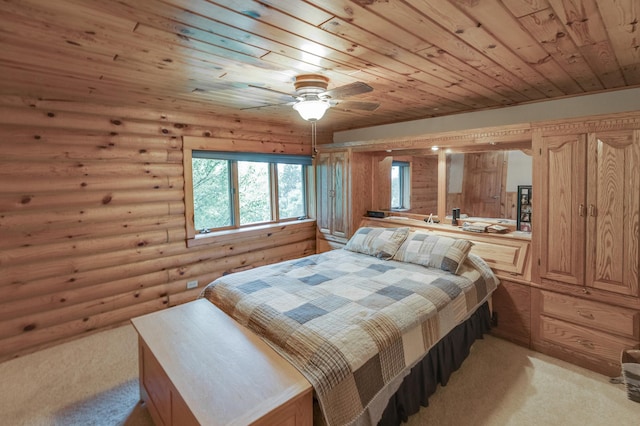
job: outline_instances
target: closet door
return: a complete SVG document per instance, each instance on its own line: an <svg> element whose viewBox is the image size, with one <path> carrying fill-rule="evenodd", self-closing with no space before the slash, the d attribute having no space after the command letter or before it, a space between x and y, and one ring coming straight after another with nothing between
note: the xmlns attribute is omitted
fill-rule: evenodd
<svg viewBox="0 0 640 426"><path fill-rule="evenodd" d="M316 161L317 207L317 225L320 232L326 235L341 238L346 238L348 234L348 207L347 203L348 197L348 152L341 152L323 153L318 154Z"/></svg>
<svg viewBox="0 0 640 426"><path fill-rule="evenodd" d="M541 220L539 233L541 245L539 263L541 280L548 280L584 286L584 264L586 207L585 202L586 178L585 180L587 142L585 134L573 134L575 135L544 136L541 151L541 179L542 189L533 193L543 197L540 201L541 210L540 215L545 220Z"/></svg>
<svg viewBox="0 0 640 426"><path fill-rule="evenodd" d="M640 130L627 130L589 134L587 193L588 208L587 233L586 286L632 296L639 296L638 283L638 269L640 261L638 246L640 213Z"/></svg>
<svg viewBox="0 0 640 426"><path fill-rule="evenodd" d="M349 232L348 225L348 206L347 202L348 198L348 172L349 168L347 152L336 152L332 154L332 170L333 192L331 193L333 198L333 219L332 235L338 237L347 238Z"/></svg>
<svg viewBox="0 0 640 426"><path fill-rule="evenodd" d="M319 153L316 158L316 184L317 188L316 193L317 201L316 199L317 210L316 217L318 230L322 233L331 234L331 219L332 209L331 204L332 202L331 191L333 187L331 169L331 154L327 153Z"/></svg>

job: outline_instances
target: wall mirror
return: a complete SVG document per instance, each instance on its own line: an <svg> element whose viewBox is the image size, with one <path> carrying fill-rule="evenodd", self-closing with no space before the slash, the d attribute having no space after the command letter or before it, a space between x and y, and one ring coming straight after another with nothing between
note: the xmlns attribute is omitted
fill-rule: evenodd
<svg viewBox="0 0 640 426"><path fill-rule="evenodd" d="M435 214L450 216L453 208L459 208L463 218L467 217L479 220L483 219L512 222L515 226L518 212L518 186L532 185L532 169L531 142L524 142L501 144L500 148L493 146L465 147L437 152L430 149L422 150L403 150L379 152L374 153L375 160L373 209L424 215ZM445 171L439 179L438 169ZM443 206L439 206L438 199L443 200Z"/></svg>
<svg viewBox="0 0 640 426"><path fill-rule="evenodd" d="M516 150L495 150L481 152L451 153L446 156L447 165L446 208L447 215L451 214L452 208L460 208L461 214L476 218L494 218L516 220L518 204L518 186L532 184L532 159L530 151Z"/></svg>

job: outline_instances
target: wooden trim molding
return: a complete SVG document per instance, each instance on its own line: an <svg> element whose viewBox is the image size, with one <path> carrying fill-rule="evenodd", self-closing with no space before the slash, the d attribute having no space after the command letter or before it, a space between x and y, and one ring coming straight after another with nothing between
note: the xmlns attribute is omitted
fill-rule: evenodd
<svg viewBox="0 0 640 426"><path fill-rule="evenodd" d="M236 152L257 152L256 147L256 141L247 139L224 138L183 136L183 143L184 150L210 150ZM296 155L311 155L311 147L308 143L303 143L304 138L300 138L299 143L276 142L268 141L260 141L260 147L259 152L268 153L295 154Z"/></svg>
<svg viewBox="0 0 640 426"><path fill-rule="evenodd" d="M434 146L449 148L458 148L473 149L473 147L484 148L488 145L496 144L501 145L515 144L531 140L533 131L538 130L544 134L549 133L557 134L561 133L590 132L609 130L635 129L640 128L640 111L628 112L549 121L532 122L503 126L498 126L465 130L434 133L416 136L341 142L319 145L318 150L327 151L349 148L360 151L364 150L369 151L424 149Z"/></svg>
<svg viewBox="0 0 640 426"><path fill-rule="evenodd" d="M522 142L531 138L531 127L529 123L515 125L483 128L464 131L459 131L429 134L422 135L418 137L382 139L325 144L318 146L318 149L323 151L350 148L357 150L378 150L419 149L432 146L447 147L459 147L473 145L486 145L496 143Z"/></svg>
<svg viewBox="0 0 640 426"><path fill-rule="evenodd" d="M589 133L613 130L628 130L640 128L640 111L636 112L626 113L569 120L561 120L556 121L532 124L532 128L540 131L543 135L550 134L558 135L563 134Z"/></svg>

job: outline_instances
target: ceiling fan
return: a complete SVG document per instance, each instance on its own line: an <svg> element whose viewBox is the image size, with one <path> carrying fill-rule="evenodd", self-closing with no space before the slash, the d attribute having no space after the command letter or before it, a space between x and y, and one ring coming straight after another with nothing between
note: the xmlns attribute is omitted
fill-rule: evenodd
<svg viewBox="0 0 640 426"><path fill-rule="evenodd" d="M351 109L369 111L374 111L379 107L379 103L364 101L347 101L340 99L373 91L372 87L362 82L356 82L327 90L329 79L324 76L316 74L305 74L296 76L294 84L296 94L291 94L255 85L248 85L251 87L267 90L292 97L294 100L286 105L292 105L302 118L308 121L314 122L322 118L324 114L330 107L334 107L338 105L345 109Z"/></svg>

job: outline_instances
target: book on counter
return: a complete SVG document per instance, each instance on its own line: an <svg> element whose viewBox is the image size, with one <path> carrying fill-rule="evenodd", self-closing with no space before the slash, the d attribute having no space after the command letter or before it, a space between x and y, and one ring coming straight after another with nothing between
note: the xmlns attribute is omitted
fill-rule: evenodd
<svg viewBox="0 0 640 426"><path fill-rule="evenodd" d="M477 232L481 233L486 232L487 228L491 225L490 223L482 222L464 222L462 228L464 231Z"/></svg>
<svg viewBox="0 0 640 426"><path fill-rule="evenodd" d="M492 233L498 233L503 234L509 232L509 228L501 225L495 224L494 224L487 227L487 232Z"/></svg>
<svg viewBox="0 0 640 426"><path fill-rule="evenodd" d="M505 233L509 231L509 228L501 225L488 223L484 222L464 222L462 228L465 231L482 233L486 232L493 233Z"/></svg>

